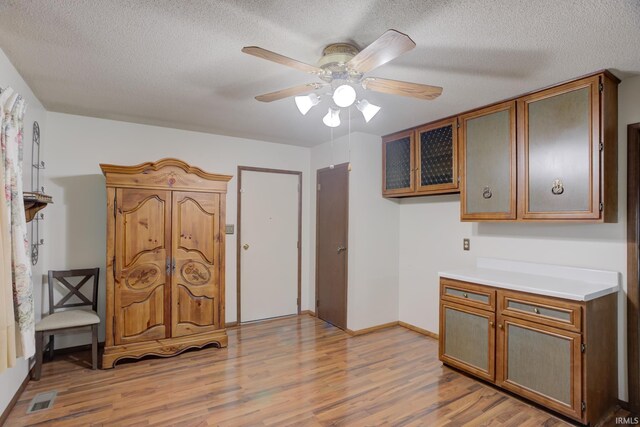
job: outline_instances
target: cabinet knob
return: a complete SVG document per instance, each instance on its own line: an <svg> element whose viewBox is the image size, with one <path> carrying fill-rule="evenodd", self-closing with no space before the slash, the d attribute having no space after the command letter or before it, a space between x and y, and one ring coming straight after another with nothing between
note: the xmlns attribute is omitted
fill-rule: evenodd
<svg viewBox="0 0 640 427"><path fill-rule="evenodd" d="M540 312L538 308L534 308L534 313L539 314L540 314Z"/></svg>
<svg viewBox="0 0 640 427"><path fill-rule="evenodd" d="M492 321L490 321L489 324L492 328L494 326L494 322Z"/></svg>
<svg viewBox="0 0 640 427"><path fill-rule="evenodd" d="M498 325L500 329L503 329L503 325L501 324Z"/></svg>
<svg viewBox="0 0 640 427"><path fill-rule="evenodd" d="M463 297L466 298L468 298L468 294L467 293L463 293Z"/></svg>

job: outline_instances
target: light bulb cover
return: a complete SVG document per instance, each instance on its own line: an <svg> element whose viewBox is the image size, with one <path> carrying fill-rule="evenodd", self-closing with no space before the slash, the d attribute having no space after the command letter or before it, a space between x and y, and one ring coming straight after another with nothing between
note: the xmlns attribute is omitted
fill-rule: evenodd
<svg viewBox="0 0 640 427"><path fill-rule="evenodd" d="M314 106L318 104L320 100L319 96L315 93L308 94L310 95L297 96L294 98L297 107L301 114L304 115Z"/></svg>
<svg viewBox="0 0 640 427"><path fill-rule="evenodd" d="M356 106L363 115L366 123L367 123L380 111L381 107L370 103L365 99L357 101Z"/></svg>
<svg viewBox="0 0 640 427"><path fill-rule="evenodd" d="M333 100L337 106L344 108L351 106L355 102L356 98L356 91L352 86L344 84L336 88L333 94Z"/></svg>
<svg viewBox="0 0 640 427"><path fill-rule="evenodd" d="M338 127L340 124L340 118L339 116L340 110L332 108L328 108L328 113L324 116L323 121L323 122L326 126L334 128L334 127Z"/></svg>

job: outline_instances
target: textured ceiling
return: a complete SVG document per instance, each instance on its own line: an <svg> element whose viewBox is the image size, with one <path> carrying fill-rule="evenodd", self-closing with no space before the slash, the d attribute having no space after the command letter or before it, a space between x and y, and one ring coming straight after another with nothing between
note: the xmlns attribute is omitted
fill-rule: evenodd
<svg viewBox="0 0 640 427"><path fill-rule="evenodd" d="M355 1L261 0L180 1L172 0L0 0L0 46L48 110L309 146L329 140L330 130L320 122L327 109L326 101L302 117L291 98L267 104L252 99L256 95L315 80L298 71L240 53L244 45L256 45L308 63L316 63L325 44L347 40L364 48L390 27L410 35L418 47L369 75L443 86L444 94L434 102L368 92L366 98L384 109L367 125L356 109L352 115L352 130L382 135L608 67L621 78L640 73L640 0L507 0L427 1L359 0ZM348 132L345 120L335 136Z"/></svg>

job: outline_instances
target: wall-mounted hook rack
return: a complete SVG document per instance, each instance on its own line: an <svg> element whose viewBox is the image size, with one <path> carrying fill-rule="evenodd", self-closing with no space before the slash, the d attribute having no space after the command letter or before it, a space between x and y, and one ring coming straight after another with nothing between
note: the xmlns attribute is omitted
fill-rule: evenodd
<svg viewBox="0 0 640 427"><path fill-rule="evenodd" d="M47 204L52 203L52 198L45 194L44 187L40 185L40 171L45 169L45 162L40 159L40 130L38 122L34 121L33 128L32 151L32 161L31 180L32 192L24 192L25 213L27 222L31 221L31 259L32 265L36 265L38 261L39 251L39 246L44 245L44 239L40 238L39 231L40 222L44 220L44 214L37 212L44 208Z"/></svg>

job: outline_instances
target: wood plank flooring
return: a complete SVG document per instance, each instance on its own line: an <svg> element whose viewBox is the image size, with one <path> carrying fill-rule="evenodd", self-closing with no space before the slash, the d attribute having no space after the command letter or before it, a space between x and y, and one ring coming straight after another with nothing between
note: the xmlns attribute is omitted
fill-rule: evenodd
<svg viewBox="0 0 640 427"><path fill-rule="evenodd" d="M245 325L229 331L229 349L209 348L166 359L154 358L118 365L114 370L90 371L90 353L59 356L54 362L44 363L41 382L30 382L8 419L7 426L37 425L73 426L99 425L112 426L315 426L338 425L361 426L551 426L568 425L564 421L489 386L441 365L437 357L437 341L399 326L365 335L354 337L318 319L304 315ZM36 393L55 390L59 393L52 408L26 416L27 405Z"/></svg>

